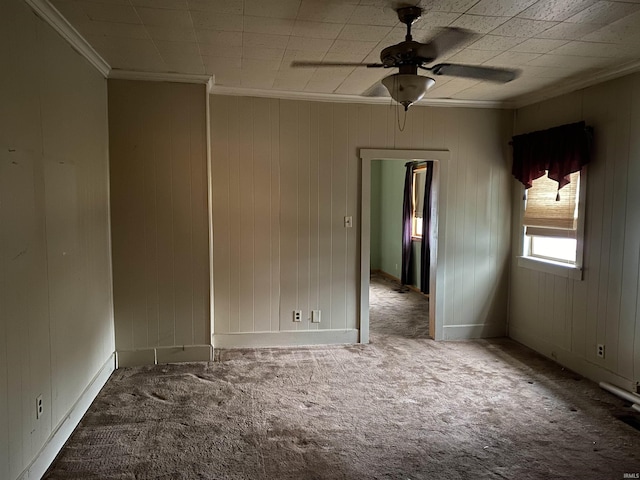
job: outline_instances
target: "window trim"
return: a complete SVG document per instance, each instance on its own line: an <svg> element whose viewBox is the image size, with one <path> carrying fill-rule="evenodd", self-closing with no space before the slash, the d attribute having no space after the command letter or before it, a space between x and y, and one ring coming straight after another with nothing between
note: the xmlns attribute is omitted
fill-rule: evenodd
<svg viewBox="0 0 640 480"><path fill-rule="evenodd" d="M527 255L525 241L525 227L523 226L524 210L524 201L520 201L518 225L519 237L520 253L517 257L517 265L520 267L534 270L576 280L582 281L584 268L584 238L586 207L587 175L587 168L585 165L580 172L580 185L578 203L578 221L576 233L576 260L575 264L571 264L535 256ZM524 197L524 187L520 184L521 186L519 194L521 199Z"/></svg>

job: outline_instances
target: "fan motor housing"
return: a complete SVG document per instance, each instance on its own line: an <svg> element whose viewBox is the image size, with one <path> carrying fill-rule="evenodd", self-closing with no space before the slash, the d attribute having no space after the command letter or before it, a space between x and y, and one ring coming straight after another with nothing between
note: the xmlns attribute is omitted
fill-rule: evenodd
<svg viewBox="0 0 640 480"><path fill-rule="evenodd" d="M381 51L380 57L381 61L385 67L395 67L403 65L419 65L433 61L436 56L434 51L431 55L424 56L424 50L426 45L415 41L405 41L398 44L387 47ZM421 47L422 49L422 55L418 57L418 52Z"/></svg>

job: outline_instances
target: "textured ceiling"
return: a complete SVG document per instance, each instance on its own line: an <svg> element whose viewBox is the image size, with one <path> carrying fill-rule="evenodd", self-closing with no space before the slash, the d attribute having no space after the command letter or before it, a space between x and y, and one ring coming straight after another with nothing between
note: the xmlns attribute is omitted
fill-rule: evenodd
<svg viewBox="0 0 640 480"><path fill-rule="evenodd" d="M403 40L405 32L388 0L52 0L50 1L114 69L215 75L215 85L249 89L360 95L382 77L395 72L387 69L345 68L291 69L291 60L336 61L379 61L380 49ZM419 3L425 13L414 26L414 38L422 42L433 36L439 27L456 26L474 31L478 35L467 44L437 60L462 63L518 68L523 72L517 80L505 85L441 76L426 96L433 99L450 98L464 100L516 101L575 81L601 77L607 72L635 67L640 61L640 1L552 0L425 0Z"/></svg>

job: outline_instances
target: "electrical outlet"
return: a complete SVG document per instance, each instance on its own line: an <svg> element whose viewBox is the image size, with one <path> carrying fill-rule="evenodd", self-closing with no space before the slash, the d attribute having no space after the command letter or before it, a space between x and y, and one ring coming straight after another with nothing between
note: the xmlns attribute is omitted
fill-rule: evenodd
<svg viewBox="0 0 640 480"><path fill-rule="evenodd" d="M311 321L313 323L320 323L321 321L321 310L312 310L312 314Z"/></svg>
<svg viewBox="0 0 640 480"><path fill-rule="evenodd" d="M39 395L36 399L36 419L40 419L43 415L43 399L42 395Z"/></svg>
<svg viewBox="0 0 640 480"><path fill-rule="evenodd" d="M605 345L603 344L598 344L596 353L598 357L603 358L605 358Z"/></svg>
<svg viewBox="0 0 640 480"><path fill-rule="evenodd" d="M293 321L296 322L301 322L302 320L302 310L294 310L293 315Z"/></svg>

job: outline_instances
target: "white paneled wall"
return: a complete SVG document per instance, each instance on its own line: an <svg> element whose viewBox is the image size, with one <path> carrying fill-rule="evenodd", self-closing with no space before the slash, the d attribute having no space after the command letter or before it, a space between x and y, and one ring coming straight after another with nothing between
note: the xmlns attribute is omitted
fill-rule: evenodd
<svg viewBox="0 0 640 480"><path fill-rule="evenodd" d="M210 356L209 269L207 198L206 89L205 85L119 80L109 80L109 122L115 328L119 365L145 364L154 362L208 360Z"/></svg>
<svg viewBox="0 0 640 480"><path fill-rule="evenodd" d="M512 285L509 332L512 337L557 360L575 370L596 380L608 380L631 389L640 378L640 188L640 75L635 74L517 110L515 133L523 133L583 120L594 127L595 143L594 157L588 167L584 259L584 278L581 282L519 267L513 261L512 272ZM513 231L514 251L520 250L517 211ZM604 360L596 355L596 344L604 344L606 353ZM515 187L513 205L519 205L522 194L521 188Z"/></svg>
<svg viewBox="0 0 640 480"><path fill-rule="evenodd" d="M511 185L507 157L512 118L510 111L494 110L415 107L410 110L404 132L398 130L395 107L217 96L211 96L212 174L214 249L214 345L306 343L330 339L343 340L347 337L314 337L312 333L350 331L358 328L360 223L359 218L360 181L359 148L450 149L451 161L442 167L440 234L445 240L441 248L443 303L446 339L503 334L506 318ZM314 324L307 320L312 309L322 310L322 323ZM302 323L292 322L293 310L304 310ZM352 216L354 228L344 228L344 216Z"/></svg>
<svg viewBox="0 0 640 480"><path fill-rule="evenodd" d="M114 342L109 243L107 92L105 80L21 0L0 1L0 60L3 66L0 76L0 478L10 480L24 475L34 479L47 465L28 471L31 463L43 451L52 458L65 440L60 432L69 433L77 402L86 396L99 377L104 381L113 367ZM42 395L43 415L36 419L36 399Z"/></svg>

